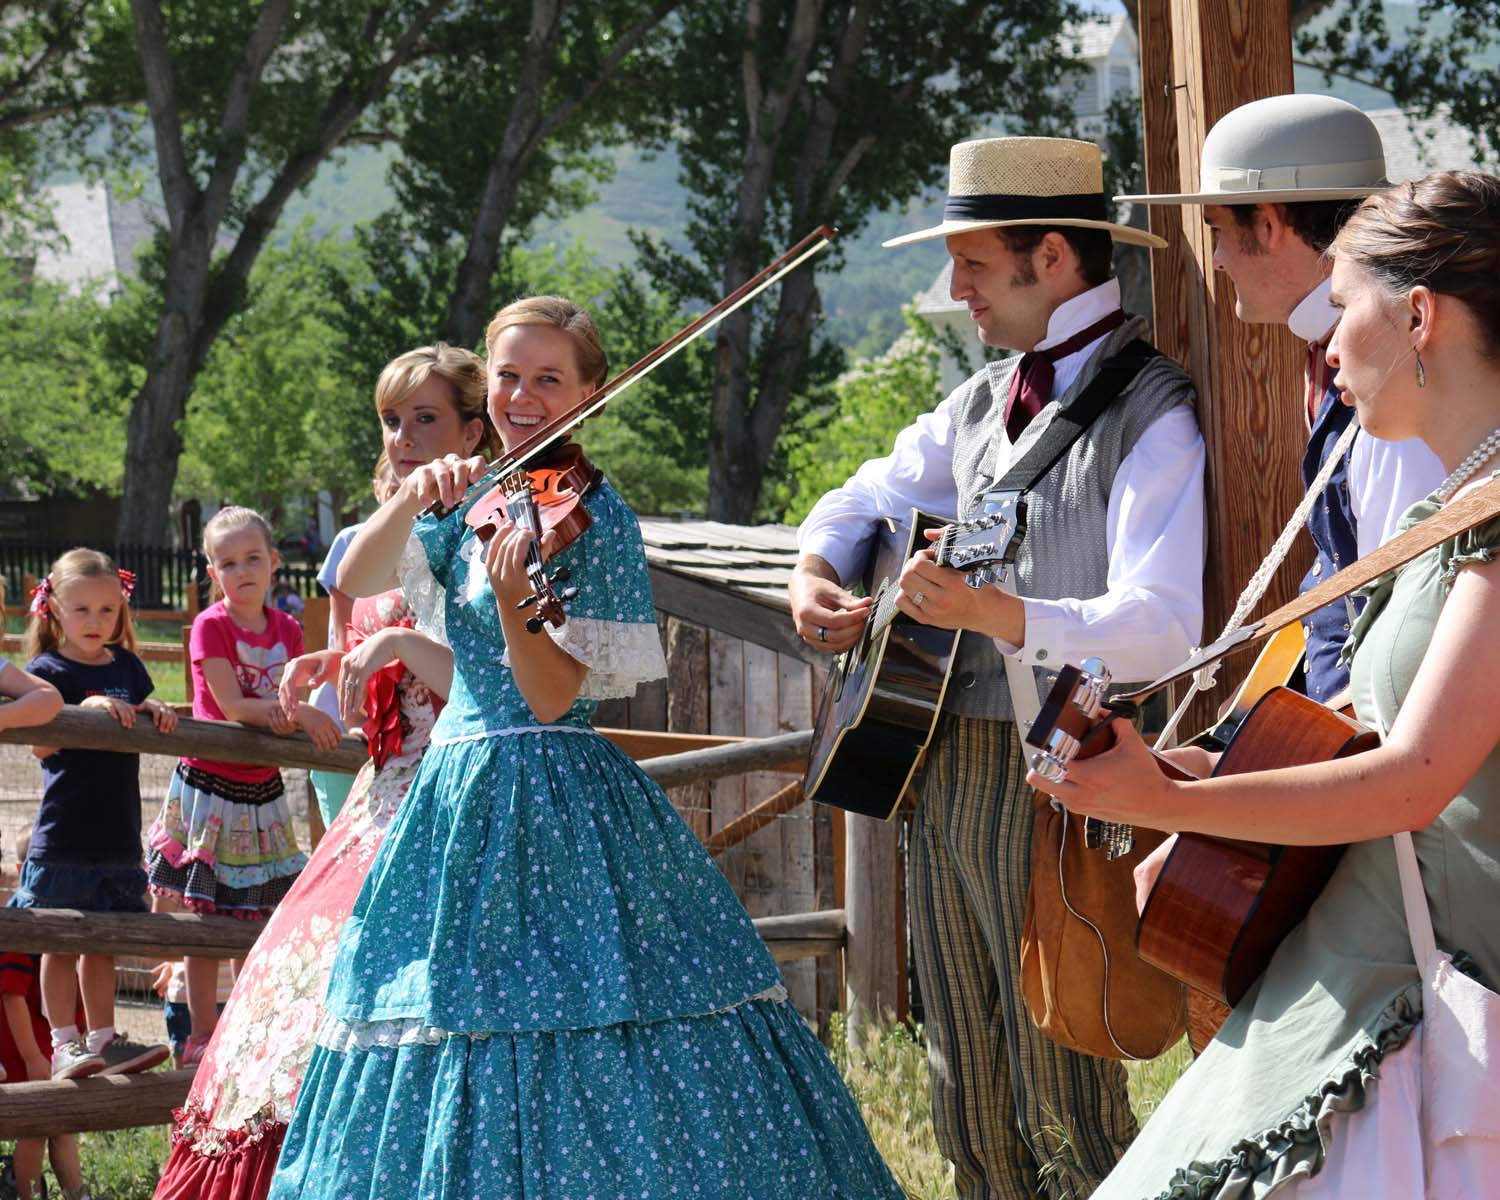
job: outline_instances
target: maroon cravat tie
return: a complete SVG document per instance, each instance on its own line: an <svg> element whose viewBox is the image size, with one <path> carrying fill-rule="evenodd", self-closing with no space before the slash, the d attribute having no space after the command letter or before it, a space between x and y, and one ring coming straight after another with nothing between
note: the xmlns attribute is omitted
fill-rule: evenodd
<svg viewBox="0 0 1500 1200"><path fill-rule="evenodd" d="M1054 379L1054 363L1081 350L1099 338L1119 327L1126 319L1125 313L1118 309L1093 325L1061 343L1042 351L1034 351L1023 354L1011 382L1005 417L1008 437L1013 444L1034 417L1050 402Z"/></svg>
<svg viewBox="0 0 1500 1200"><path fill-rule="evenodd" d="M1315 426L1323 403L1323 398L1333 374L1331 367L1326 358L1326 349L1317 342L1313 342L1308 345L1307 361L1305 367L1305 403L1309 430Z"/></svg>

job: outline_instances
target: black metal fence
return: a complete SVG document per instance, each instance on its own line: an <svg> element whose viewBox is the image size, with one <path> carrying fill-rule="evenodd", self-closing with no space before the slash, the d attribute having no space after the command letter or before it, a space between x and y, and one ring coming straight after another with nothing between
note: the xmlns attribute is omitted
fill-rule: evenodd
<svg viewBox="0 0 1500 1200"><path fill-rule="evenodd" d="M209 584L204 557L198 551L166 547L101 545L94 547L110 555L118 565L136 573L137 581L132 603L137 608L187 609L190 588L199 588L198 608L208 604ZM4 578L8 609L14 613L30 600L22 594L26 577L39 579L47 573L55 559L74 545L67 543L34 543L0 540L0 575ZM316 580L316 567L304 564L282 564L276 577L287 580L297 594L307 597L326 594Z"/></svg>

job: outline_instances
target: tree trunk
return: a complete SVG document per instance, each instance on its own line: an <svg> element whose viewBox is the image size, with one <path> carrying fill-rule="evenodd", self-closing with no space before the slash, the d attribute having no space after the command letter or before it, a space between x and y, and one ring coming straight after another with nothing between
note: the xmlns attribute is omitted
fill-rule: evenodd
<svg viewBox="0 0 1500 1200"><path fill-rule="evenodd" d="M169 258L166 289L147 368L147 378L132 403L127 429L123 495L115 533L118 544L161 546L169 543L169 509L183 443L180 426L198 367L210 262L209 239L198 212L187 217L179 242ZM156 602L149 594L156 580L142 579L141 604Z"/></svg>
<svg viewBox="0 0 1500 1200"><path fill-rule="evenodd" d="M491 308L491 283L498 261L500 239L508 222L526 165L536 148L543 89L555 66L562 12L560 0L534 0L522 72L498 148L488 168L477 212L457 278L444 333L449 342L465 347L476 346L485 328Z"/></svg>

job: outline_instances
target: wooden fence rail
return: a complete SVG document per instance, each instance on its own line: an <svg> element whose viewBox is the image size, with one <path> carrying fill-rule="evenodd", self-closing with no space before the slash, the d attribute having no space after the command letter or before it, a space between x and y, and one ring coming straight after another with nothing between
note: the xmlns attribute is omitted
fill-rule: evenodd
<svg viewBox="0 0 1500 1200"><path fill-rule="evenodd" d="M184 952L229 957L246 952L263 923L188 914L87 914L63 910L0 910L0 946L36 953L50 949L71 953L102 953L176 957ZM98 1131L171 1123L173 1109L185 1103L193 1072L171 1071L64 1081L0 1084L0 1139ZM839 953L846 934L842 909L757 919L753 923L778 963Z"/></svg>
<svg viewBox="0 0 1500 1200"><path fill-rule="evenodd" d="M175 757L189 755L212 760L355 773L369 756L365 741L346 736L334 751L318 751L303 731L282 735L237 723L181 718L175 731L164 735L143 718L127 730L107 712L67 706L47 725L0 730L0 743L94 749ZM777 769L804 762L813 735L808 730L758 739L737 739L673 754L662 754L642 761L642 768L664 788L697 783L750 771ZM610 736L648 746L634 731L600 731Z"/></svg>

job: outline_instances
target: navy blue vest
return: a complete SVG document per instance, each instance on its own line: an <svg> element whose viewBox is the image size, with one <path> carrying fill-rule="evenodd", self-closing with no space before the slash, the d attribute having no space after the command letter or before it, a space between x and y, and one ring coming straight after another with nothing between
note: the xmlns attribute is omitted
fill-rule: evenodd
<svg viewBox="0 0 1500 1200"><path fill-rule="evenodd" d="M1304 592L1356 560L1358 556L1356 528L1349 487L1346 454L1335 470L1325 490L1312 509L1307 526L1316 550L1316 559L1300 586ZM1336 600L1303 620L1307 640L1305 664L1306 694L1318 701L1328 700L1349 685L1348 671L1337 663L1353 617L1363 602L1350 597ZM1348 424L1355 419L1354 409L1341 403L1329 379L1302 463L1304 487L1309 487Z"/></svg>

